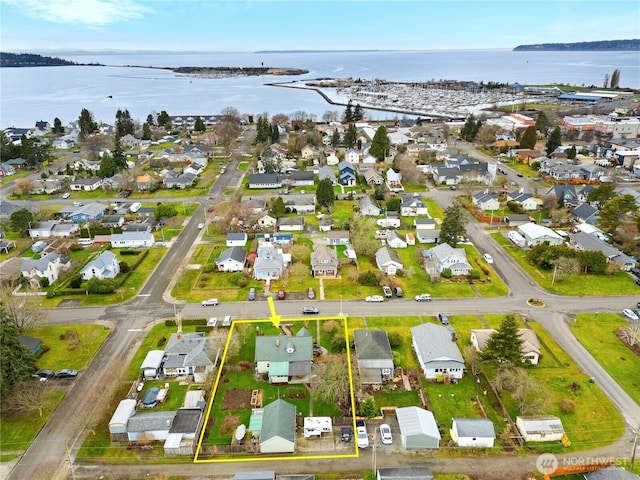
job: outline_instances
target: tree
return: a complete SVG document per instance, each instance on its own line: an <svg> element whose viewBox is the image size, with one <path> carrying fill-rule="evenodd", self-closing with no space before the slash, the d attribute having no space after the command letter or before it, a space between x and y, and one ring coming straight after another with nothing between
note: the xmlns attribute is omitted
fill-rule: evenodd
<svg viewBox="0 0 640 480"><path fill-rule="evenodd" d="M60 119L57 116L54 120L54 124L52 129L52 133L57 134L64 134L65 130Z"/></svg>
<svg viewBox="0 0 640 480"><path fill-rule="evenodd" d="M309 245L303 243L303 244L298 243L291 248L290 252L293 263L303 263L308 262L310 253Z"/></svg>
<svg viewBox="0 0 640 480"><path fill-rule="evenodd" d="M608 201L612 198L617 195L615 191L615 183L603 183L587 194L587 200L589 203L593 203L598 206L602 205Z"/></svg>
<svg viewBox="0 0 640 480"><path fill-rule="evenodd" d="M572 145L570 149L566 151L567 155L567 158L571 160L575 160L577 154L575 145Z"/></svg>
<svg viewBox="0 0 640 480"><path fill-rule="evenodd" d="M388 199L386 203L386 207L387 211L400 211L402 202L402 198L395 196L397 197L392 197Z"/></svg>
<svg viewBox="0 0 640 480"><path fill-rule="evenodd" d="M123 152L121 142L121 138L117 131L114 138L114 145L113 152L112 156L116 167L116 171L124 170L128 168L127 160Z"/></svg>
<svg viewBox="0 0 640 480"><path fill-rule="evenodd" d="M553 281L561 282L566 278L572 275L580 274L580 263L577 258L567 257L562 256L556 259L551 260L551 265L552 264L554 268Z"/></svg>
<svg viewBox="0 0 640 480"><path fill-rule="evenodd" d="M177 216L178 212L174 206L170 204L158 204L155 209L155 217L158 221L163 218L168 218Z"/></svg>
<svg viewBox="0 0 640 480"><path fill-rule="evenodd" d="M533 149L537 141L537 131L536 126L530 124L525 130L522 135L520 139L520 147L524 149Z"/></svg>
<svg viewBox="0 0 640 480"><path fill-rule="evenodd" d="M458 237L466 237L466 228L468 220L468 214L463 204L459 202L456 202L445 209L443 221L441 225L440 242L442 243L446 243L455 248L458 242Z"/></svg>
<svg viewBox="0 0 640 480"><path fill-rule="evenodd" d="M33 296L19 297L13 295L11 286L5 285L0 287L0 304L3 310L3 313L7 321L14 325L18 329L19 333L23 333L27 329L35 327L42 320L42 311L39 305L39 299Z"/></svg>
<svg viewBox="0 0 640 480"><path fill-rule="evenodd" d="M367 397L360 405L360 416L370 419L379 415L380 415L380 409L376 406L374 397Z"/></svg>
<svg viewBox="0 0 640 480"><path fill-rule="evenodd" d="M389 152L391 144L387 132L386 127L383 125L377 129L371 144L370 148L369 153L380 161L384 161Z"/></svg>
<svg viewBox="0 0 640 480"><path fill-rule="evenodd" d="M18 146L14 145L4 133L5 132L0 132L0 158L3 162L9 159L16 158L19 156L19 150Z"/></svg>
<svg viewBox="0 0 640 480"><path fill-rule="evenodd" d="M157 122L158 126L164 127L166 130L170 130L172 126L170 117L166 111L162 110L159 115L158 113Z"/></svg>
<svg viewBox="0 0 640 480"><path fill-rule="evenodd" d="M100 166L97 175L101 178L109 178L115 175L118 171L116 163L113 157L109 154L105 153L100 161Z"/></svg>
<svg viewBox="0 0 640 480"><path fill-rule="evenodd" d="M86 137L97 130L98 128L97 124L94 120L92 114L85 108L83 108L80 115L78 120L79 134L79 139L82 141Z"/></svg>
<svg viewBox="0 0 640 480"><path fill-rule="evenodd" d="M610 88L615 89L619 88L620 76L620 69L616 69L612 72L610 80Z"/></svg>
<svg viewBox="0 0 640 480"><path fill-rule="evenodd" d="M335 148L339 146L341 141L341 137L340 133L336 128L333 132L331 139L331 146Z"/></svg>
<svg viewBox="0 0 640 480"><path fill-rule="evenodd" d="M334 202L335 197L333 189L333 184L329 178L325 178L319 182L316 192L316 200L319 205L326 208L330 210L333 208Z"/></svg>
<svg viewBox="0 0 640 480"><path fill-rule="evenodd" d="M20 235L20 236L24 236L28 231L30 227L30 223L34 221L34 217L32 212L25 208L15 211L11 215L9 224L12 230Z"/></svg>
<svg viewBox="0 0 640 480"><path fill-rule="evenodd" d="M286 207L284 201L282 197L278 196L273 203L273 213L278 217L280 217L284 215L286 211Z"/></svg>
<svg viewBox="0 0 640 480"><path fill-rule="evenodd" d="M151 126L154 126L155 124L155 118L153 114L148 114L147 118L146 119L146 123Z"/></svg>
<svg viewBox="0 0 640 480"><path fill-rule="evenodd" d="M50 160L51 156L49 152L50 145L41 145L37 138L28 138L22 134L20 150L20 155L26 160L28 165L33 166L38 166L44 162Z"/></svg>
<svg viewBox="0 0 640 480"><path fill-rule="evenodd" d="M419 183L423 175L422 171L418 169L416 164L414 160L409 154L404 153L396 155L394 161L395 167L401 174L403 180L409 183Z"/></svg>
<svg viewBox="0 0 640 480"><path fill-rule="evenodd" d="M480 352L477 351L473 345L466 345L463 350L464 357L472 375L477 376L481 372L482 368L482 358Z"/></svg>
<svg viewBox="0 0 640 480"><path fill-rule="evenodd" d="M148 122L144 122L142 128L142 139L145 140L149 140L152 138L152 134L150 126L151 124Z"/></svg>
<svg viewBox="0 0 640 480"><path fill-rule="evenodd" d="M538 113L538 114L535 125L536 130L543 134L546 138L548 130L548 129L550 125L548 118L544 111L542 111Z"/></svg>
<svg viewBox="0 0 640 480"><path fill-rule="evenodd" d="M115 121L116 136L123 137L127 135L133 135L135 126L130 114L128 110L122 110L118 109L116 113L116 123Z"/></svg>
<svg viewBox="0 0 640 480"><path fill-rule="evenodd" d="M548 393L542 384L537 381L524 368L515 368L511 366L502 366L497 372L495 381L496 387L499 391L506 390L510 392L512 397L518 403L518 410L520 414L528 414L533 415L542 413L548 405Z"/></svg>
<svg viewBox="0 0 640 480"><path fill-rule="evenodd" d="M31 378L31 376L36 370L36 364L34 355L21 345L19 337L21 333L19 329L9 317L5 309L4 305L0 305L0 363L2 367L0 370L0 398L3 402L10 398L9 392L13 390L19 384Z"/></svg>
<svg viewBox="0 0 640 480"><path fill-rule="evenodd" d="M482 125L479 129L475 137L475 141L481 145L485 146L493 144L496 140L496 135L500 128L494 125Z"/></svg>
<svg viewBox="0 0 640 480"><path fill-rule="evenodd" d="M546 147L546 154L551 155L556 149L558 147L562 144L562 136L561 131L559 126L556 126L552 131L547 140Z"/></svg>
<svg viewBox="0 0 640 480"><path fill-rule="evenodd" d="M350 123L354 122L353 108L351 99L349 100L344 113L343 116L343 122L346 123Z"/></svg>
<svg viewBox="0 0 640 480"><path fill-rule="evenodd" d="M518 331L517 320L515 314L507 314L503 320L499 329L488 338L486 345L482 353L483 359L494 361L499 364L505 364L515 366L523 365L522 348L524 342Z"/></svg>
<svg viewBox="0 0 640 480"><path fill-rule="evenodd" d="M346 361L331 361L317 364L316 363L315 368L318 380L313 387L313 391L314 397L323 402L340 406L345 406L350 404L350 397L349 399L350 390L348 366ZM354 388L356 388L356 380L354 377Z"/></svg>
<svg viewBox="0 0 640 480"><path fill-rule="evenodd" d="M27 178L23 178L16 181L14 186L13 193L19 196L25 196L27 197L31 195L31 193L35 187L34 183L31 179Z"/></svg>
<svg viewBox="0 0 640 480"><path fill-rule="evenodd" d="M360 104L358 103L355 108L353 114L353 119L354 121L358 121L363 120L365 116L364 114L364 110Z"/></svg>
<svg viewBox="0 0 640 480"><path fill-rule="evenodd" d="M197 116L194 125L194 131L199 132L203 132L207 129L204 122L200 116Z"/></svg>
<svg viewBox="0 0 640 480"><path fill-rule="evenodd" d="M464 125L461 130L460 135L462 139L470 142L474 141L477 134L480 129L482 124L481 120L477 119L472 113L467 119Z"/></svg>
<svg viewBox="0 0 640 480"><path fill-rule="evenodd" d="M352 148L356 145L357 137L357 131L354 123L349 123L347 129L346 134L345 132L343 143L346 148Z"/></svg>
<svg viewBox="0 0 640 480"><path fill-rule="evenodd" d="M599 217L601 225L609 232L613 232L617 227L622 217L629 213L635 213L638 208L632 195L626 194L628 195L617 196L607 201L600 210Z"/></svg>
<svg viewBox="0 0 640 480"><path fill-rule="evenodd" d="M610 77L609 73L606 73L604 77L603 84L603 88L608 88L609 84Z"/></svg>
<svg viewBox="0 0 640 480"><path fill-rule="evenodd" d="M375 239L375 235L376 225L372 219L362 216L356 213L352 215L349 221L349 228L351 241L355 250L359 255L368 256L373 255L379 246L378 240Z"/></svg>

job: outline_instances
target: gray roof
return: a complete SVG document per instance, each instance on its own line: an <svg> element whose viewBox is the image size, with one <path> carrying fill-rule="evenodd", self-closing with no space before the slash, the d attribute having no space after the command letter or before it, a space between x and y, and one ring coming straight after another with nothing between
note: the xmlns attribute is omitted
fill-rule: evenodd
<svg viewBox="0 0 640 480"><path fill-rule="evenodd" d="M571 210L571 213L578 218L585 220L590 218L598 214L598 209L594 207L588 203L582 203L576 207Z"/></svg>
<svg viewBox="0 0 640 480"><path fill-rule="evenodd" d="M626 471L623 467L610 466L596 471L584 474L585 480L640 480L640 476L633 473Z"/></svg>
<svg viewBox="0 0 640 480"><path fill-rule="evenodd" d="M137 413L129 418L127 425L127 432L139 432L165 430L169 431L171 427L177 411L155 411L153 412L147 412Z"/></svg>
<svg viewBox="0 0 640 480"><path fill-rule="evenodd" d="M60 254L54 253L50 253L45 255L38 259L23 258L21 267L21 271L29 271L33 269L40 272L44 272L47 268L50 263L55 262L59 258L62 263L66 263L68 260Z"/></svg>
<svg viewBox="0 0 640 480"><path fill-rule="evenodd" d="M378 468L377 473L377 479L382 480L432 480L435 478L427 467L389 467L385 468Z"/></svg>
<svg viewBox="0 0 640 480"><path fill-rule="evenodd" d="M247 254L245 249L237 246L232 247L228 248L223 251L215 262L216 264L220 264L226 260L231 259L243 264L245 262Z"/></svg>
<svg viewBox="0 0 640 480"><path fill-rule="evenodd" d="M457 345L452 339L452 334L446 327L430 323L426 323L411 328L413 338L425 365L432 366L435 368L464 368L464 360L459 350Z"/></svg>
<svg viewBox="0 0 640 480"><path fill-rule="evenodd" d="M115 254L109 250L105 250L96 258L92 261L87 264L81 271L84 272L94 268L102 272L104 269L112 266L113 262L116 258Z"/></svg>
<svg viewBox="0 0 640 480"><path fill-rule="evenodd" d="M587 251L600 251L609 259L621 264L630 264L634 265L635 261L615 247L602 240L594 235L588 234L583 232L579 232L574 234L569 234L569 238L573 244Z"/></svg>
<svg viewBox="0 0 640 480"><path fill-rule="evenodd" d="M277 336L260 336L256 337L255 353L255 361L265 361L276 362L283 361L288 362L311 361L313 357L313 341L311 336L296 336L294 337L282 335Z"/></svg>
<svg viewBox="0 0 640 480"><path fill-rule="evenodd" d="M459 438L460 437L471 437L494 438L496 437L493 424L489 419L483 418L452 418L456 425Z"/></svg>
<svg viewBox="0 0 640 480"><path fill-rule="evenodd" d="M367 209L370 208L376 208L380 211L380 208L373 199L367 195L364 196L359 199L359 206L361 210Z"/></svg>
<svg viewBox="0 0 640 480"><path fill-rule="evenodd" d="M275 476L275 471L255 471L253 472L235 472L233 479L236 480L273 480Z"/></svg>
<svg viewBox="0 0 640 480"><path fill-rule="evenodd" d="M322 179L329 178L334 184L336 181L336 177L335 172L333 168L329 166L324 166L319 168L319 180L324 180Z"/></svg>
<svg viewBox="0 0 640 480"><path fill-rule="evenodd" d="M355 348L358 359L369 359L373 360L382 359L393 359L393 353L392 353L388 337L387 332L383 330L356 330L352 333L354 334Z"/></svg>
<svg viewBox="0 0 640 480"><path fill-rule="evenodd" d="M103 204L99 203L93 202L80 207L74 207L71 209L67 209L63 208L62 211L63 213L67 212L69 216L73 216L82 214L92 216L96 216L103 213L107 210L107 206Z"/></svg>
<svg viewBox="0 0 640 480"><path fill-rule="evenodd" d="M295 443L296 407L292 404L280 399L278 399L264 407L263 421L260 436L260 444L274 437L280 437Z"/></svg>
<svg viewBox="0 0 640 480"><path fill-rule="evenodd" d="M405 437L416 435L425 435L434 438L440 439L441 437L433 413L427 410L413 406L396 408L396 415L401 433Z"/></svg>
<svg viewBox="0 0 640 480"><path fill-rule="evenodd" d="M278 225L280 226L284 225L291 226L299 226L304 227L305 223L304 217L300 216L298 217L282 217L278 219Z"/></svg>
<svg viewBox="0 0 640 480"><path fill-rule="evenodd" d="M203 411L201 409L193 408L181 408L177 410L169 433L196 433Z"/></svg>
<svg viewBox="0 0 640 480"><path fill-rule="evenodd" d="M383 265L387 264L391 262L395 262L401 266L403 265L398 253L396 251L386 247L381 247L375 254L376 259L379 265Z"/></svg>
<svg viewBox="0 0 640 480"><path fill-rule="evenodd" d="M227 232L226 240L228 241L247 240L247 234L243 232L229 232L228 234Z"/></svg>
<svg viewBox="0 0 640 480"><path fill-rule="evenodd" d="M174 355L185 355L182 364L173 366L191 366L196 367L209 366L213 364L210 359L208 354L208 350L210 346L210 339L204 337L202 332L197 333L181 334L178 338L178 334L173 334L170 338L165 349L165 354L168 358L165 361L165 368L169 368L166 362Z"/></svg>
<svg viewBox="0 0 640 480"><path fill-rule="evenodd" d="M281 184L277 174L269 174L265 173L263 174L249 174L249 184Z"/></svg>

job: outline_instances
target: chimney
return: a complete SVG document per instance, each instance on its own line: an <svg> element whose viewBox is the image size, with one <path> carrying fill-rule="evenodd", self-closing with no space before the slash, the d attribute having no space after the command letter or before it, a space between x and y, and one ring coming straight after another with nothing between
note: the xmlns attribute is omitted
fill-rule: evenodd
<svg viewBox="0 0 640 480"><path fill-rule="evenodd" d="M275 343L278 348L280 345L280 338L278 335L275 340Z"/></svg>

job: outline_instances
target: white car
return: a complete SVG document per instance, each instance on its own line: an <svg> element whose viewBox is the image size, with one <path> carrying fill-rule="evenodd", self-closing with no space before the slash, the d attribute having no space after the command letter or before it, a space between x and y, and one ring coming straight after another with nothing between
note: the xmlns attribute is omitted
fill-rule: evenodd
<svg viewBox="0 0 640 480"><path fill-rule="evenodd" d="M483 256L484 260L489 264L493 264L493 258L489 253L485 253Z"/></svg>
<svg viewBox="0 0 640 480"><path fill-rule="evenodd" d="M367 430L365 422L362 420L356 420L356 434L357 444L359 448L367 448L369 445L369 439Z"/></svg>
<svg viewBox="0 0 640 480"><path fill-rule="evenodd" d="M392 444L392 435L391 430L388 424L381 424L379 428L381 436L381 439L382 443L387 445Z"/></svg>
<svg viewBox="0 0 640 480"><path fill-rule="evenodd" d="M212 298L210 299L205 300L202 302L202 306L217 306L219 303L217 298Z"/></svg>
<svg viewBox="0 0 640 480"><path fill-rule="evenodd" d="M415 301L416 301L420 302L425 301L429 302L433 300L432 299L431 295L427 293L423 293L415 296Z"/></svg>
<svg viewBox="0 0 640 480"><path fill-rule="evenodd" d="M367 296L365 299L366 302L383 302L385 298L379 295L373 295L371 296Z"/></svg>
<svg viewBox="0 0 640 480"><path fill-rule="evenodd" d="M204 223L199 223L197 226L198 229L203 229L205 225Z"/></svg>
<svg viewBox="0 0 640 480"><path fill-rule="evenodd" d="M71 193L67 192L63 194L62 197L63 199L67 199L70 198L70 194Z"/></svg>
<svg viewBox="0 0 640 480"><path fill-rule="evenodd" d="M636 313L633 310L629 309L623 309L622 313L623 313L624 316L631 320L633 320L635 321L640 319Z"/></svg>

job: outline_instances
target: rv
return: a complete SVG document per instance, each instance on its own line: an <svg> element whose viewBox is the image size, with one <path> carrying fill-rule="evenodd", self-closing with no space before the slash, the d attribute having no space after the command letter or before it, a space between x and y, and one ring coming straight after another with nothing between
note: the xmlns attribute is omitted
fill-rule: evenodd
<svg viewBox="0 0 640 480"><path fill-rule="evenodd" d="M313 436L320 436L324 433L328 433L332 432L332 422L331 417L304 417L304 429L303 434L304 438L309 438Z"/></svg>
<svg viewBox="0 0 640 480"><path fill-rule="evenodd" d="M129 208L129 209L131 213L135 213L139 211L141 207L141 203L139 202L134 202Z"/></svg>
<svg viewBox="0 0 640 480"><path fill-rule="evenodd" d="M516 245L521 248L524 248L526 245L526 240L522 235L515 231L510 231L508 234L508 238Z"/></svg>

